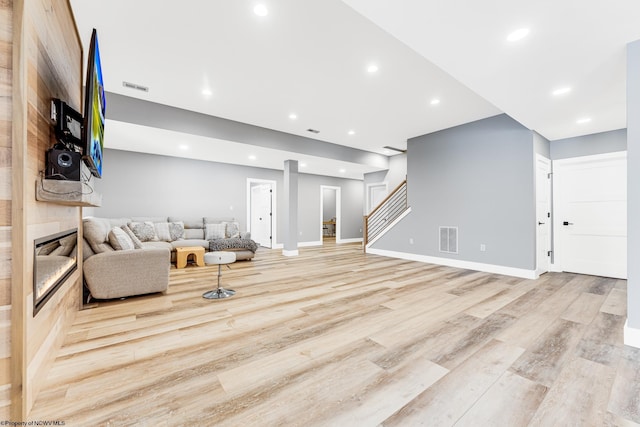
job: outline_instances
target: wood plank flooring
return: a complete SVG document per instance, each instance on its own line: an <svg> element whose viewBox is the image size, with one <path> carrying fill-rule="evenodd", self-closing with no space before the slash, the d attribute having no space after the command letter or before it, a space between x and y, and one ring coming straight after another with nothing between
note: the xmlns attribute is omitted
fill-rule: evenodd
<svg viewBox="0 0 640 427"><path fill-rule="evenodd" d="M279 250L260 250L253 261L238 262L223 271L223 286L237 290L235 297L219 301L202 299L201 294L214 287L217 267L172 268L169 292L105 303L79 313L30 413L31 420L64 420L67 426L124 425L157 426L547 426L628 426L640 424L640 350L624 346L622 332L626 314L626 281L573 274L549 273L534 281L364 254L359 244L331 245L315 248L301 248L299 257L284 257Z"/></svg>

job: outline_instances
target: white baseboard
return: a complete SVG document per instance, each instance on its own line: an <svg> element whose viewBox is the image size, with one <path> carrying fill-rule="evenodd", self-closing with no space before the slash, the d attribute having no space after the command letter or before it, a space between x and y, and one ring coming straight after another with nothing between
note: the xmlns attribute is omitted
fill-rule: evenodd
<svg viewBox="0 0 640 427"><path fill-rule="evenodd" d="M283 250L282 253L285 256L297 256L299 255L299 251L297 250Z"/></svg>
<svg viewBox="0 0 640 427"><path fill-rule="evenodd" d="M524 278L527 279L537 279L535 270L530 270L475 262L436 257L392 251L371 248L367 248L367 253L390 257L440 265L498 274Z"/></svg>
<svg viewBox="0 0 640 427"><path fill-rule="evenodd" d="M363 242L363 238L351 238L349 239L341 239L335 243L338 243L336 244L349 243L354 243Z"/></svg>
<svg viewBox="0 0 640 427"><path fill-rule="evenodd" d="M636 328L632 328L628 326L628 319L624 326L624 344L633 347L640 348L640 329Z"/></svg>

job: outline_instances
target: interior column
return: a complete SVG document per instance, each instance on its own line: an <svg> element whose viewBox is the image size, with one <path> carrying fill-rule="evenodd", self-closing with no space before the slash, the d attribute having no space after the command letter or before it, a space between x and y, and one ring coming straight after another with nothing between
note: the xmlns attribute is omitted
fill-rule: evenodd
<svg viewBox="0 0 640 427"><path fill-rule="evenodd" d="M297 239L298 231L298 161L294 160L286 160L284 164L284 231L283 235L284 239L283 255L288 256L298 256L298 243Z"/></svg>

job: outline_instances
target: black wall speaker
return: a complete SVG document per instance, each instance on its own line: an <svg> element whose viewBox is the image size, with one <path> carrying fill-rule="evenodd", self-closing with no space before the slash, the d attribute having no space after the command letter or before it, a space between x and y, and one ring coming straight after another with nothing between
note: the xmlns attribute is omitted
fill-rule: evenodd
<svg viewBox="0 0 640 427"><path fill-rule="evenodd" d="M81 159L81 154L77 152L65 150L51 149L47 153L47 164L45 178L50 179L54 179L76 181L80 181L80 173L81 169L80 165Z"/></svg>

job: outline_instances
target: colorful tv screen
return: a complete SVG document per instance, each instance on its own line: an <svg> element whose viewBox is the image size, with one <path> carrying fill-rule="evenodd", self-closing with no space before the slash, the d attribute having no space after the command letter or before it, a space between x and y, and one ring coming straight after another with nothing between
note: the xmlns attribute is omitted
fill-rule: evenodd
<svg viewBox="0 0 640 427"><path fill-rule="evenodd" d="M97 32L94 28L92 34L88 58L85 102L84 119L85 143L83 149L83 155L86 163L94 176L100 178L102 175L103 161L104 133L106 102L98 41Z"/></svg>

